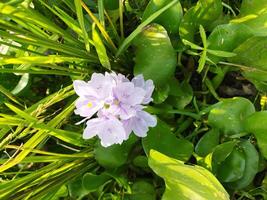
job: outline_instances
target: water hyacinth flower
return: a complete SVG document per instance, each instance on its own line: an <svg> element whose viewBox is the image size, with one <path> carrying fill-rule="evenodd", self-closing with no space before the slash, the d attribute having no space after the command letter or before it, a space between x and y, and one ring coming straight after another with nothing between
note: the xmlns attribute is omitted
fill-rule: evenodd
<svg viewBox="0 0 267 200"><path fill-rule="evenodd" d="M157 123L156 117L144 111L144 106L151 102L153 100L151 97L154 89L154 85L152 80L145 81L143 75L139 75L135 77L131 81L123 75L114 73L105 73L105 75L98 73L93 73L90 81L87 82L79 80L75 80L73 84L75 91L79 97L76 102L75 114L76 114L86 118L82 121L88 120L83 135L83 139L89 139L95 136L99 136L102 146L107 147L114 144L120 144L124 141L127 140L131 132L140 137L145 137L150 127L155 127Z"/></svg>

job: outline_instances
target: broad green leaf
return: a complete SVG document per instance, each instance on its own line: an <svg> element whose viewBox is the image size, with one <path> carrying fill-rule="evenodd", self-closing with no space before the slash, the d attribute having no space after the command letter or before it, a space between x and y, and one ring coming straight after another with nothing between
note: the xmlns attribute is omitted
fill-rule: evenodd
<svg viewBox="0 0 267 200"><path fill-rule="evenodd" d="M183 11L180 3L178 0L178 2L168 9L154 20L152 21L161 25L166 29L169 34L175 34L179 33L179 26L183 15ZM150 16L157 11L165 6L172 1L170 0L150 0L143 14L142 18L142 22L144 21Z"/></svg>
<svg viewBox="0 0 267 200"><path fill-rule="evenodd" d="M166 186L166 188L162 198L164 200L172 200L176 199L183 200L206 200L210 199L223 200L229 200L229 196L223 187L211 172L197 165L193 166L189 165L185 165L182 161L176 160L158 152L152 149L149 156L149 165L155 173L164 179Z"/></svg>
<svg viewBox="0 0 267 200"><path fill-rule="evenodd" d="M106 182L110 180L111 178L110 176L104 173L97 175L89 172L84 175L82 181L83 186L86 190L91 192L94 191L98 190L101 186L103 186Z"/></svg>
<svg viewBox="0 0 267 200"><path fill-rule="evenodd" d="M227 186L231 188L240 189L247 187L253 180L258 171L259 163L259 156L257 151L253 144L250 143L250 141L244 141L240 143L240 147L244 152L246 161L243 176L242 178L234 182L230 183Z"/></svg>
<svg viewBox="0 0 267 200"><path fill-rule="evenodd" d="M198 32L199 25L201 24L205 29L209 27L209 25L221 15L222 11L222 4L221 0L199 0L196 5L188 10L185 14L180 25L179 29L180 37L193 43L195 34Z"/></svg>
<svg viewBox="0 0 267 200"><path fill-rule="evenodd" d="M216 63L223 59L220 57L229 57L224 55L226 54L220 52L216 52L215 50L224 51L231 53L234 49L245 41L253 35L251 29L245 25L241 24L225 24L217 26L213 31L212 31L207 40L208 46L208 56L212 61ZM233 56L236 55L235 53Z"/></svg>
<svg viewBox="0 0 267 200"><path fill-rule="evenodd" d="M236 148L234 148L230 155L222 162L218 168L217 172L217 176L220 181L225 182L232 182L237 180L241 178L244 174L246 162L245 161L245 157L244 153L240 150Z"/></svg>
<svg viewBox="0 0 267 200"><path fill-rule="evenodd" d="M156 200L156 192L154 186L148 182L143 180L141 180L134 182L134 183L131 189L132 189L132 193L130 195L126 195L125 200Z"/></svg>
<svg viewBox="0 0 267 200"><path fill-rule="evenodd" d="M89 193L91 192L89 191L88 191L84 188L82 180L82 177L77 177L77 178L71 181L68 185L69 196L75 199L80 199Z"/></svg>
<svg viewBox="0 0 267 200"><path fill-rule="evenodd" d="M267 4L267 2L264 0L252 0L254 1L248 0L243 0L241 5L240 14L241 16L245 16L249 14L256 14L261 13L266 10Z"/></svg>
<svg viewBox="0 0 267 200"><path fill-rule="evenodd" d="M248 99L241 97L235 97L233 98L225 99L215 105L215 106L210 112L208 118L208 122L213 128L217 129L226 135L240 134L241 133L245 131L244 128L244 119L250 115L255 112L255 110L254 106Z"/></svg>
<svg viewBox="0 0 267 200"><path fill-rule="evenodd" d="M146 137L142 139L142 144L146 154L148 156L151 149L153 149L165 154L171 157L185 161L189 159L193 152L193 144L187 140L183 139L178 139L170 130L170 129L167 124L166 124L158 119L158 122L156 127L150 129Z"/></svg>
<svg viewBox="0 0 267 200"><path fill-rule="evenodd" d="M178 2L180 1L178 0L173 0L168 4L154 13L150 16L135 29L123 42L120 46L116 54L116 57L118 57L130 44L135 37L142 32L144 28L160 15L174 5Z"/></svg>
<svg viewBox="0 0 267 200"><path fill-rule="evenodd" d="M95 24L93 22L92 29L92 37L97 54L101 64L106 68L110 70L111 68L110 61L109 63L109 58L107 54L106 49L102 41L102 40L97 31L95 28Z"/></svg>
<svg viewBox="0 0 267 200"><path fill-rule="evenodd" d="M109 147L103 147L99 142L97 143L95 148L94 151L96 161L102 166L108 169L114 169L119 167L123 165L127 162L129 152L136 141L138 139L133 135L131 135L129 139L121 144L122 145L116 144L115 144Z"/></svg>
<svg viewBox="0 0 267 200"><path fill-rule="evenodd" d="M156 87L153 93L153 102L156 104L160 104L164 102L168 97L169 96L170 88L169 84L166 84L161 86Z"/></svg>
<svg viewBox="0 0 267 200"><path fill-rule="evenodd" d="M245 129L247 132L252 133L254 134L257 140L257 143L263 156L267 159L267 111L260 111L262 112L257 112L245 119L244 123Z"/></svg>
<svg viewBox="0 0 267 200"><path fill-rule="evenodd" d="M195 148L195 151L198 155L203 157L207 155L212 152L213 149L219 144L219 140L220 134L218 130L216 129L211 129L211 130L204 134L198 142Z"/></svg>
<svg viewBox="0 0 267 200"><path fill-rule="evenodd" d="M267 82L267 51L266 47L267 43L267 37L259 37L255 36L247 40L235 49L234 52L238 55L234 57L229 59L230 61L234 63L240 64L243 66L240 66L244 76L253 83L254 83L257 88L258 89L265 92L267 91L266 80Z"/></svg>
<svg viewBox="0 0 267 200"><path fill-rule="evenodd" d="M250 27L254 34L258 36L267 36L267 26L266 22L267 18L267 2L264 0L252 0L254 1L248 0L243 0L242 3L239 16L235 19L231 20L230 22L234 24L244 24Z"/></svg>
<svg viewBox="0 0 267 200"><path fill-rule="evenodd" d="M173 77L176 65L176 54L171 44L170 40L166 31L162 26L155 24L146 27L142 32L135 40L135 46L137 47L136 52L135 64L134 69L134 75L143 74L146 79L152 79L157 86L166 85L167 80Z"/></svg>
<svg viewBox="0 0 267 200"><path fill-rule="evenodd" d="M215 147L212 153L212 159L213 171L216 172L217 170L217 166L220 164L230 155L234 148L236 144L236 142L234 141L229 141L224 143L223 143Z"/></svg>
<svg viewBox="0 0 267 200"><path fill-rule="evenodd" d="M145 169L149 168L148 167L148 161L147 157L142 155L138 155L138 156L134 158L133 162L134 166L139 167Z"/></svg>
<svg viewBox="0 0 267 200"><path fill-rule="evenodd" d="M191 86L188 82L184 81L183 82L179 84L180 83L172 82L171 80L170 85L170 90L169 95L168 102L176 108L181 110L183 109L192 101L193 97L193 90Z"/></svg>

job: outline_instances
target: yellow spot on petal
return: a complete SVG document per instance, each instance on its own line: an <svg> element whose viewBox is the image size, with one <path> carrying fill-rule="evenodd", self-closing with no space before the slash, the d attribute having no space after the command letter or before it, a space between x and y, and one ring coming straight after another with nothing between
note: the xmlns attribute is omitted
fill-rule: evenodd
<svg viewBox="0 0 267 200"><path fill-rule="evenodd" d="M88 108L91 108L93 106L92 102L89 102L87 105Z"/></svg>

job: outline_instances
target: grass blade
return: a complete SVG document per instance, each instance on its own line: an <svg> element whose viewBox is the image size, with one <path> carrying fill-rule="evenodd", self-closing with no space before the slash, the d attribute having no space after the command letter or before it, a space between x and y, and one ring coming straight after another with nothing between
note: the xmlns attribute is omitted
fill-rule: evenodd
<svg viewBox="0 0 267 200"><path fill-rule="evenodd" d="M90 52L90 48L89 37L86 30L84 20L82 9L81 0L74 0L77 16L79 22L83 35L85 46L87 51Z"/></svg>

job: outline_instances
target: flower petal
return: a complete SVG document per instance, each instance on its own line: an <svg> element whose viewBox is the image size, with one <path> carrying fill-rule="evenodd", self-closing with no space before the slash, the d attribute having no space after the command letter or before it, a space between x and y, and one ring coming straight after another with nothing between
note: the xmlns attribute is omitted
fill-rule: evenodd
<svg viewBox="0 0 267 200"><path fill-rule="evenodd" d="M150 127L155 127L157 125L157 121L156 117L144 111L139 111L137 115L137 116L145 121L147 126Z"/></svg>
<svg viewBox="0 0 267 200"><path fill-rule="evenodd" d="M112 146L110 145L117 144L121 144L125 139L126 141L126 134L122 124L118 119L114 118L112 119L107 119L104 123L101 132L98 134L100 139L101 139L101 145L105 147Z"/></svg>
<svg viewBox="0 0 267 200"><path fill-rule="evenodd" d="M75 103L76 107L75 111L74 109L75 114L80 115L80 116L89 118L91 117L99 110L103 107L103 102L99 101L97 101L94 99L92 100L84 98L78 98L78 99Z"/></svg>
<svg viewBox="0 0 267 200"><path fill-rule="evenodd" d="M101 119L97 118L96 119L92 119L88 121L87 122L87 126L84 131L83 134L83 138L85 139L89 139L97 135L101 130Z"/></svg>
<svg viewBox="0 0 267 200"><path fill-rule="evenodd" d="M90 86L89 84L84 81L79 80L75 80L73 83L74 89L78 96L84 97L89 96L95 96L96 94L95 90L91 87Z"/></svg>

